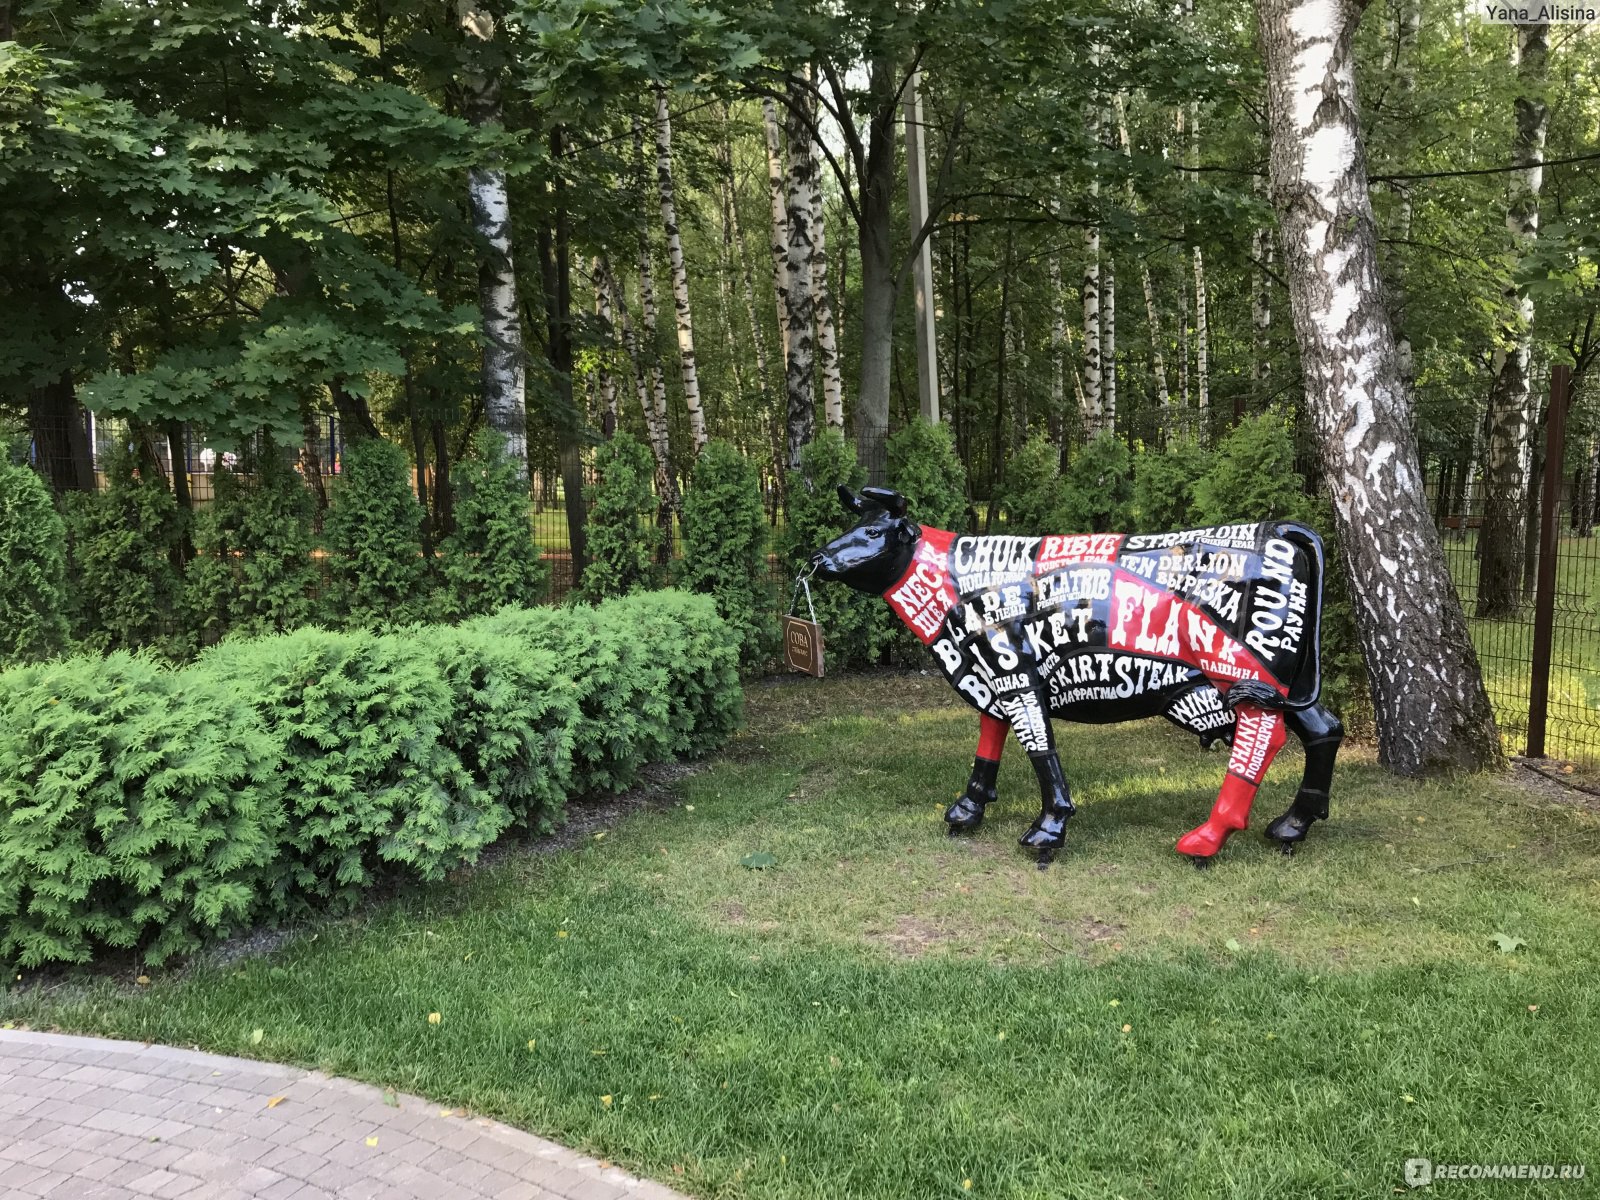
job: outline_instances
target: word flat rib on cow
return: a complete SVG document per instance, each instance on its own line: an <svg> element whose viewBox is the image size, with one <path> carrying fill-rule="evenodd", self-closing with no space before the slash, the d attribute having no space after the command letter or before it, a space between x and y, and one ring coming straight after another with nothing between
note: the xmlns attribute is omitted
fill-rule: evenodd
<svg viewBox="0 0 1600 1200"><path fill-rule="evenodd" d="M1177 850L1205 866L1233 832L1246 827L1258 786L1290 731L1305 745L1306 765L1294 802L1264 832L1290 854L1316 820L1326 819L1332 772L1344 729L1320 702L1319 632L1324 564L1322 542L1312 530L1293 521L1236 524L1152 534L985 535L968 537L919 525L908 517L906 498L888 489L866 487L859 496L841 486L840 502L860 520L813 556L814 575L882 596L924 644L953 688L980 714L979 744L966 790L944 815L952 834L976 829L996 796L997 765L1009 731L1029 753L1041 788L1041 812L1020 840L1047 858L1064 844L1065 824L1075 811L1056 748L1052 718L1102 724L1161 716L1198 735L1206 746L1222 739L1231 749L1224 783L1206 821L1177 840Z"/></svg>

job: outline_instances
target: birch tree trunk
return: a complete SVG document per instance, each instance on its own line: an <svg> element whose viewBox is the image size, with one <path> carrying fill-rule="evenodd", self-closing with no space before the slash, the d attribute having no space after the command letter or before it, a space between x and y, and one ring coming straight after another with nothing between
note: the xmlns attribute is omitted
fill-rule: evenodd
<svg viewBox="0 0 1600 1200"><path fill-rule="evenodd" d="M1059 446L1064 442L1063 420L1065 407L1065 361L1067 328L1060 255L1053 251L1046 260L1051 309L1051 387L1049 417L1051 438ZM1059 213L1059 199L1053 196L1050 203L1052 217Z"/></svg>
<svg viewBox="0 0 1600 1200"><path fill-rule="evenodd" d="M591 282L594 294L595 313L607 345L600 356L595 374L601 409L601 427L603 436L608 439L614 435L618 414L616 378L610 367L607 352L615 343L615 329L604 259L595 255L591 261Z"/></svg>
<svg viewBox="0 0 1600 1200"><path fill-rule="evenodd" d="M655 301L650 247L646 227L641 223L638 234L639 287L642 323L639 340L641 354L650 382L649 403L645 410L647 428L656 464L656 486L663 517L678 508L678 492L671 462L670 429L667 391L657 349L658 317ZM642 177L645 163L642 124L636 117L631 124Z"/></svg>
<svg viewBox="0 0 1600 1200"><path fill-rule="evenodd" d="M504 167L497 161L468 168L468 195L473 227L482 245L479 264L479 297L484 345L481 364L482 403L487 424L504 438L506 453L516 462L519 479L527 480L527 441L525 399L525 365L516 275L514 271L510 204ZM457 13L469 47L469 66L462 76L463 106L469 122L479 129L503 124L499 78L484 62L487 45L495 36L495 17L467 0L458 0Z"/></svg>
<svg viewBox="0 0 1600 1200"><path fill-rule="evenodd" d="M1270 393L1271 359L1270 329L1272 320L1271 269L1275 247L1274 231L1268 226L1259 226L1252 233L1252 260L1255 265L1252 275L1252 379L1258 401L1265 402ZM1265 187L1257 178L1258 187Z"/></svg>
<svg viewBox="0 0 1600 1200"><path fill-rule="evenodd" d="M787 457L789 469L798 469L801 448L812 440L815 426L814 384L815 316L813 281L814 255L811 192L812 165L810 92L797 84L791 88L786 129L788 149L787 196L788 237L787 246L787 321L789 332L786 363Z"/></svg>
<svg viewBox="0 0 1600 1200"><path fill-rule="evenodd" d="M1209 438L1209 336L1207 302L1203 251L1197 240L1192 246L1195 298L1195 393L1198 434L1203 445ZM1189 179L1191 184L1197 184L1200 152L1198 100L1188 104L1187 124L1188 144L1186 156L1190 170ZM1194 0L1184 0L1187 19L1192 23L1194 15Z"/></svg>
<svg viewBox="0 0 1600 1200"><path fill-rule="evenodd" d="M829 427L842 430L844 425L841 371L829 280L821 167L821 144L813 138L810 168L811 234L812 240L812 288L817 330L817 347L821 370L825 420Z"/></svg>
<svg viewBox="0 0 1600 1200"><path fill-rule="evenodd" d="M1407 397L1400 384L1393 335L1384 304L1355 89L1353 42L1360 0L1258 0L1261 41L1268 71L1273 190L1306 389L1371 681L1381 762L1396 773L1414 775L1440 768L1484 768L1501 764L1498 734L1467 627L1427 505Z"/></svg>
<svg viewBox="0 0 1600 1200"><path fill-rule="evenodd" d="M655 90L657 173L661 214L665 232L672 279L677 342L684 399L694 451L697 457L707 442L706 424L700 396L688 281L676 213L672 159L670 114L665 89L659 86Z"/></svg>
<svg viewBox="0 0 1600 1200"><path fill-rule="evenodd" d="M1157 392L1158 403L1162 409L1169 408L1171 401L1166 374L1164 339L1161 321L1147 259L1141 254L1140 259L1141 286L1146 309L1151 351L1151 365ZM1119 92L1113 99L1113 104L1119 147L1124 156L1131 156L1131 144L1128 132L1124 97ZM1126 195L1129 211L1137 214L1140 208L1132 179L1127 180Z"/></svg>
<svg viewBox="0 0 1600 1200"><path fill-rule="evenodd" d="M772 454L773 477L779 503L786 504L783 490L786 482L782 468L784 453L784 422L782 410L773 404L768 372L769 365L762 325L757 315L753 278L745 253L745 244L739 220L737 178L733 170L733 155L731 142L724 142L724 152L729 171L729 220L747 320L758 373L758 385L762 417Z"/></svg>
<svg viewBox="0 0 1600 1200"><path fill-rule="evenodd" d="M762 104L764 138L767 156L769 199L771 207L771 238L769 248L772 261L778 325L782 358L787 363L789 336L788 309L788 247L789 243L788 216L785 197L787 173L775 101L764 97Z"/></svg>
<svg viewBox="0 0 1600 1200"><path fill-rule="evenodd" d="M1531 351L1534 304L1530 295L1511 284L1505 292L1505 315L1500 343L1494 353L1484 456L1484 519L1480 534L1480 561L1476 613L1480 618L1500 618L1515 612L1519 605L1531 452L1532 396ZM1540 215L1539 204L1548 112L1541 95L1546 73L1547 25L1517 25L1512 46L1512 62L1517 71L1521 94L1514 100L1515 129L1511 151L1512 164L1519 169L1510 176L1506 224L1519 255L1528 253L1537 239Z"/></svg>
<svg viewBox="0 0 1600 1200"><path fill-rule="evenodd" d="M1103 269L1102 296L1102 326L1104 338L1102 360L1102 386L1103 398L1102 431L1114 431L1117 411L1116 305L1116 290L1114 254L1107 253Z"/></svg>

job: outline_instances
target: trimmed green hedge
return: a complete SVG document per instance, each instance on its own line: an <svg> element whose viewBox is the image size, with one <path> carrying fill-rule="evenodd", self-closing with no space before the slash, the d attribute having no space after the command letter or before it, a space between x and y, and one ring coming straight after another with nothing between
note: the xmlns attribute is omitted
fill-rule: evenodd
<svg viewBox="0 0 1600 1200"><path fill-rule="evenodd" d="M644 762L708 752L723 743L740 720L739 641L708 597L666 592L636 595L588 609L507 609L458 627L420 626L385 635L315 629L223 643L179 669L145 656L82 657L0 672L0 959L31 967L49 961L85 962L104 949L127 949L154 963L255 922L307 911L347 909L375 884L440 879L515 827L542 833L554 827L568 798L630 786Z"/></svg>

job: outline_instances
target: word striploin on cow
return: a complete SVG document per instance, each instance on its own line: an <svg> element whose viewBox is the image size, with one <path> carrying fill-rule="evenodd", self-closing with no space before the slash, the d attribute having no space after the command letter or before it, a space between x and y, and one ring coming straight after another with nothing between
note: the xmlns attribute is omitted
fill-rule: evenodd
<svg viewBox="0 0 1600 1200"><path fill-rule="evenodd" d="M1179 839L1175 849L1205 866L1234 831L1245 829L1258 786L1290 729L1305 745L1305 771L1293 804L1264 831L1288 854L1328 812L1328 793L1343 728L1335 715L1320 703L1319 629L1324 558L1316 533L1293 522L1262 522L1141 535L963 536L919 525L907 517L907 499L888 489L865 487L859 497L841 486L839 499L860 521L811 557L815 576L882 596L925 645L952 686L981 714L978 747L967 789L944 815L952 834L976 829L996 795L997 770L1008 728L1027 751L1040 784L1043 808L1020 842L1041 852L1041 867L1063 845L1066 820L1075 812L1056 748L1051 718L1098 724L1161 716L1198 735L1207 746L1221 738L1231 746L1226 777L1208 819Z"/></svg>

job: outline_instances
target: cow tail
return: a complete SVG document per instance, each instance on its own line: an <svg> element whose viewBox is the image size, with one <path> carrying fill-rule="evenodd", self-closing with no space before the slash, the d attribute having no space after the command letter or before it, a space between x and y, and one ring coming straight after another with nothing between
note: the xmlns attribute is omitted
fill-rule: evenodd
<svg viewBox="0 0 1600 1200"><path fill-rule="evenodd" d="M1320 629L1326 568L1324 548L1321 538L1311 529L1296 522L1281 522L1274 526L1274 534L1300 549L1306 556L1310 566L1310 577L1308 581L1307 626L1301 642L1299 658L1288 692L1280 702L1283 708L1299 711L1310 707L1318 701L1321 688L1320 653Z"/></svg>

